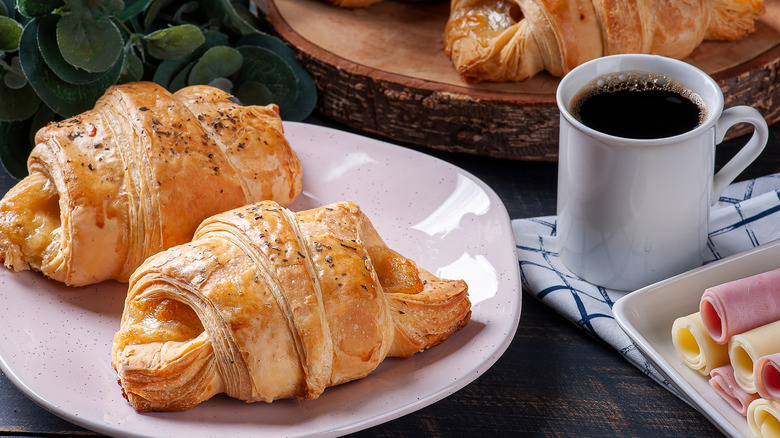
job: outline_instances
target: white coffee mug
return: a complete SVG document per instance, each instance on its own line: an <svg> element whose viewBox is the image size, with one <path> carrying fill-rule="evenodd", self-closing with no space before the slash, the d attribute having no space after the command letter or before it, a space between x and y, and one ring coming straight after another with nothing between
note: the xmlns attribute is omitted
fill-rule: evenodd
<svg viewBox="0 0 780 438"><path fill-rule="evenodd" d="M560 256L565 265L574 273L591 283L616 290L634 290L702 265L707 243L709 211L722 192L762 151L768 141L768 126L760 113L747 105L724 110L723 94L715 81L704 72L685 62L655 55L625 54L599 58L575 68L561 80L556 97L560 112L559 163L557 213L557 232L561 245ZM572 98L589 82L606 74L626 71L642 71L670 76L699 95L706 106L707 118L690 131L670 137L653 139L630 139L604 134L588 127L571 115L569 108ZM754 125L754 133L744 147L714 176L715 146L721 142L730 126L745 122Z"/></svg>

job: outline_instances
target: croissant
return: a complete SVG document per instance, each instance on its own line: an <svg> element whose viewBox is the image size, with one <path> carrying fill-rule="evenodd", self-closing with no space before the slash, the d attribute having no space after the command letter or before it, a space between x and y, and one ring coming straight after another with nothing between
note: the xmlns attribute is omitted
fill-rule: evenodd
<svg viewBox="0 0 780 438"><path fill-rule="evenodd" d="M606 55L626 53L646 53L681 59L686 57L705 39L736 40L744 37L755 30L755 22L765 9L763 0L471 0L451 0L450 14L444 32L445 54L450 57L460 76L467 82L489 81L500 82L525 80L544 70L558 78L582 63Z"/></svg>
<svg viewBox="0 0 780 438"><path fill-rule="evenodd" d="M271 401L283 398L315 399L328 387L365 377L387 356L406 357L440 343L468 323L472 310L465 281L439 279L387 246L357 204L343 201L296 214L269 200L228 211L206 219L198 229L192 242L168 249L149 258L131 277L120 327L114 338L111 358L124 394L136 411L166 411L187 409L221 392L246 402Z"/></svg>
<svg viewBox="0 0 780 438"><path fill-rule="evenodd" d="M75 117L45 126L35 136L35 146L28 160L29 174L12 188L0 201L0 260L11 270L36 270L57 281L76 286L112 279L123 281L149 256L163 249L189 241L198 224L208 216L258 200L273 199L284 205L290 204L301 191L301 168L299 160L284 137L281 119L275 106L240 106L230 100L230 95L214 87L194 86L172 93L149 81L110 87L92 109Z"/></svg>

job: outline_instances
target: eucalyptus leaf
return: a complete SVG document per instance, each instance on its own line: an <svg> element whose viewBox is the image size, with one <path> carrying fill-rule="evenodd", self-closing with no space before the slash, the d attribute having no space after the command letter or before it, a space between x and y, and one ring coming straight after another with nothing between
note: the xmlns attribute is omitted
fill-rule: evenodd
<svg viewBox="0 0 780 438"><path fill-rule="evenodd" d="M236 10L233 3L229 0L202 0L201 5L209 17L213 17L217 19L224 25L231 30L240 35L245 35L254 33L258 31L252 24L244 19Z"/></svg>
<svg viewBox="0 0 780 438"><path fill-rule="evenodd" d="M16 9L17 0L0 0L0 3L3 3L8 12L7 16L12 17L13 17L14 13L15 13Z"/></svg>
<svg viewBox="0 0 780 438"><path fill-rule="evenodd" d="M95 102L105 91L109 87L117 82L123 65L123 57L120 50L120 57L111 69L96 81L79 86L74 86L59 78L47 65L35 43L37 38L39 20L35 19L29 22L25 27L21 37L19 55L23 72L42 101L58 114L68 118L92 108Z"/></svg>
<svg viewBox="0 0 780 438"><path fill-rule="evenodd" d="M227 35L213 31L204 31L203 35L205 39L204 43L188 56L173 60L169 60L161 62L155 71L153 79L154 82L168 89L172 79L176 75L187 65L195 60L212 47L230 44Z"/></svg>
<svg viewBox="0 0 780 438"><path fill-rule="evenodd" d="M0 82L0 121L18 121L23 120L32 116L40 105L41 101L30 84L28 83L19 88L13 88L8 86L5 80L8 75L13 73L7 73Z"/></svg>
<svg viewBox="0 0 780 438"><path fill-rule="evenodd" d="M60 51L56 36L56 27L60 19L59 15L49 14L38 19L37 43L42 56L48 66L60 79L71 84L77 85L86 84L97 80L107 72L104 71L92 73L78 68L67 62Z"/></svg>
<svg viewBox="0 0 780 438"><path fill-rule="evenodd" d="M13 122L0 122L0 159L2 160L3 166L9 174L18 179L24 178L28 173L26 165L29 154L32 148L28 138L29 127L31 122L29 118L28 120Z"/></svg>
<svg viewBox="0 0 780 438"><path fill-rule="evenodd" d="M65 4L63 0L17 0L17 7L20 13L28 17L34 18L46 15Z"/></svg>
<svg viewBox="0 0 780 438"><path fill-rule="evenodd" d="M110 19L106 18L89 21L84 21L75 14L67 14L60 19L56 26L57 42L63 57L71 65L89 72L104 72L115 65L122 52L123 40L120 31Z"/></svg>
<svg viewBox="0 0 780 438"><path fill-rule="evenodd" d="M146 36L147 46L150 55L156 58L164 60L170 60L180 58L191 53L201 45L206 40L199 28L190 24L186 24L167 28L156 31Z"/></svg>
<svg viewBox="0 0 780 438"><path fill-rule="evenodd" d="M199 1L190 1L184 3L180 5L174 14L172 20L175 23L179 23L179 24L187 22L186 15L195 12L199 9Z"/></svg>
<svg viewBox="0 0 780 438"><path fill-rule="evenodd" d="M235 73L241 68L243 61L243 57L239 51L231 47L225 46L217 46L209 49L200 57L193 67L189 75L188 81L188 85L207 84L217 78L230 76Z"/></svg>
<svg viewBox="0 0 780 438"><path fill-rule="evenodd" d="M143 80L144 68L142 60L137 56L130 43L126 43L124 50L124 65L120 77L119 82L124 83Z"/></svg>
<svg viewBox="0 0 780 438"><path fill-rule="evenodd" d="M4 16L0 16L0 51L16 51L19 46L19 41L23 28L23 26L14 19Z"/></svg>
<svg viewBox="0 0 780 438"><path fill-rule="evenodd" d="M242 102L240 103L247 105L251 104L256 105L265 105L273 103L273 97L269 89L264 84L254 81L244 81L233 94Z"/></svg>
<svg viewBox="0 0 780 438"><path fill-rule="evenodd" d="M0 1L0 16L9 17L9 18L13 18L9 12L9 9L5 2L1 0ZM10 9L12 11L15 9Z"/></svg>
<svg viewBox="0 0 780 438"><path fill-rule="evenodd" d="M6 86L11 89L16 90L20 89L29 83L28 82L25 76L14 71L8 71L3 77L3 81Z"/></svg>
<svg viewBox="0 0 780 438"><path fill-rule="evenodd" d="M218 77L220 78L216 78L207 84L206 85L217 88L228 93L232 91L233 87L233 83L229 79L222 77Z"/></svg>
<svg viewBox="0 0 780 438"><path fill-rule="evenodd" d="M295 103L292 107L286 109L283 116L286 120L297 121L303 120L311 114L316 106L317 96L317 92L316 85L308 72L299 63L292 49L276 37L270 35L259 33L245 36L236 43L237 46L248 45L252 45L262 47L271 50L285 60L294 72L298 80L298 96Z"/></svg>
<svg viewBox="0 0 780 438"><path fill-rule="evenodd" d="M174 1L175 0L153 0L146 10L144 20L144 30L147 31L152 28L152 25L157 18L161 10Z"/></svg>
<svg viewBox="0 0 780 438"><path fill-rule="evenodd" d="M56 119L56 115L45 105L41 105L33 116L22 121L8 122L0 122L0 159L8 172L17 179L21 179L28 174L26 165L28 157L34 144L34 137L38 130L48 123Z"/></svg>
<svg viewBox="0 0 780 438"><path fill-rule="evenodd" d="M170 84L168 88L169 91L174 92L178 90L187 86L187 81L189 74L193 67L195 63L188 63L171 79Z"/></svg>
<svg viewBox="0 0 780 438"><path fill-rule="evenodd" d="M273 96L273 102L279 106L282 117L288 111L294 108L298 95L298 82L295 74L290 66L280 57L275 53L267 49L256 46L241 46L236 49L244 56L244 64L238 74L237 83L242 83L248 81L254 81L264 84ZM247 104L254 104L254 102L243 102Z"/></svg>
<svg viewBox="0 0 780 438"><path fill-rule="evenodd" d="M124 3L124 9L115 17L120 21L124 22L129 20L132 18L137 16L147 10L150 6L153 0L126 0Z"/></svg>

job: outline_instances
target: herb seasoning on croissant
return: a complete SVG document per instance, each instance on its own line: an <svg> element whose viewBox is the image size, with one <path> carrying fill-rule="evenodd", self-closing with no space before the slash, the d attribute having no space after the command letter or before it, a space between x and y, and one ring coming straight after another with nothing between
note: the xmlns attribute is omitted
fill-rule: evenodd
<svg viewBox="0 0 780 438"><path fill-rule="evenodd" d="M149 256L166 248L189 241L198 224L205 218L222 211L265 199L273 199L284 205L290 204L301 191L301 168L299 160L284 137L281 119L275 106L241 106L230 100L231 96L216 88L205 86L187 87L172 94L154 83L137 82L112 87L97 101L95 108L72 118L47 125L36 134L34 148L28 160L29 175L12 188L0 202L0 258L7 267L16 271L32 269L63 283L76 286L112 279L123 281Z"/></svg>
<svg viewBox="0 0 780 438"><path fill-rule="evenodd" d="M356 203L341 202L295 214L270 200L217 214L203 222L191 243L177 246L150 257L131 277L120 328L113 339L112 362L125 395L136 411L164 411L188 409L220 393L248 402L293 398L316 399L327 387L366 377L387 356L406 357L438 344L468 323L472 310L465 281L440 279L388 247Z"/></svg>

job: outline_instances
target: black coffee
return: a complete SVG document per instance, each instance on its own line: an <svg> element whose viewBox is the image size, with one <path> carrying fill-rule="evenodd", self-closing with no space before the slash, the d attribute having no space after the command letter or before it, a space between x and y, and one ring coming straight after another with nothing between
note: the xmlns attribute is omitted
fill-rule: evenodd
<svg viewBox="0 0 780 438"><path fill-rule="evenodd" d="M647 139L670 137L690 131L706 119L706 110L701 98L694 92L668 76L643 72L620 72L598 78L578 92L572 100L569 110L574 117L587 126L603 133L626 138Z"/></svg>

